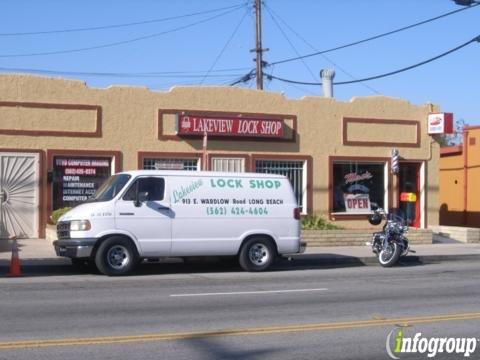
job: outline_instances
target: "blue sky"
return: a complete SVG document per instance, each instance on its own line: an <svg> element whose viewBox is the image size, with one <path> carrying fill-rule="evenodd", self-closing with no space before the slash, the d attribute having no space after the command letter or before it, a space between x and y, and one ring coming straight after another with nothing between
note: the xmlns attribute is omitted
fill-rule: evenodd
<svg viewBox="0 0 480 360"><path fill-rule="evenodd" d="M115 84L127 84L145 86L153 90L166 90L175 85L227 85L253 69L254 19L251 0L159 0L117 1L3 0L0 5L0 72L10 69L38 69L71 72L133 74L157 73L142 78L94 75L52 75L83 80L91 87L105 87ZM338 46L399 28L461 8L450 0L297 0L264 0L263 21L263 48L269 48L263 59L269 63ZM380 39L326 54L327 58L318 56L265 68L266 72L282 78L311 82L319 81L318 74L321 68L336 68L336 81L347 81L385 73L429 59L470 40L479 35L480 6ZM347 101L354 96L386 95L405 99L415 104L430 102L440 105L443 111L454 113L455 118L472 125L480 125L480 103L478 97L480 43L475 42L452 54L427 65L393 76L360 84L336 86L334 90L337 100ZM141 25L98 30L34 35L7 35L13 33L34 32L92 27L139 22L190 14L239 5L238 9L231 9ZM282 92L289 98L298 98L307 95L321 95L320 87L288 84L273 80L264 82L266 91ZM87 51L37 56L31 54L92 47L154 35L141 41ZM255 82L251 81L239 86L255 88Z"/></svg>

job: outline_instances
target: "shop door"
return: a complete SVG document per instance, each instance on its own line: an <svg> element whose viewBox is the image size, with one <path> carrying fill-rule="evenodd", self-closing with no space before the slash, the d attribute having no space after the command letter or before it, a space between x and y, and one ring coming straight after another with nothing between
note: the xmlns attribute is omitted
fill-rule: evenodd
<svg viewBox="0 0 480 360"><path fill-rule="evenodd" d="M33 238L38 237L39 199L39 154L15 153L0 153L0 238L8 238L15 235L20 238Z"/></svg>
<svg viewBox="0 0 480 360"><path fill-rule="evenodd" d="M399 206L401 215L403 216L409 226L420 228L421 211L420 210L420 163L400 163L399 182Z"/></svg>

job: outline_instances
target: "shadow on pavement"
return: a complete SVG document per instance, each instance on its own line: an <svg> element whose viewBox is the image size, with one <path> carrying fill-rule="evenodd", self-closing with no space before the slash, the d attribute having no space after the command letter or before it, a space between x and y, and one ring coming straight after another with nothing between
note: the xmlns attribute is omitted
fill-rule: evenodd
<svg viewBox="0 0 480 360"><path fill-rule="evenodd" d="M0 239L0 253L11 252L11 242L9 239L1 238Z"/></svg>
<svg viewBox="0 0 480 360"><path fill-rule="evenodd" d="M239 265L236 258L219 258L209 257L184 260L176 258L166 259L156 262L144 262L136 267L134 271L126 276L135 276L169 274L191 274L233 272L244 272ZM278 259L267 272L299 271L304 270L327 269L376 265L380 266L375 258L363 258L334 254L302 254ZM73 266L69 260L65 258L43 260L39 259L22 261L22 274L26 277L53 276L63 276L87 274L100 274L93 264L86 264L82 266ZM420 266L426 264L417 256L408 256L399 262L395 267ZM9 267L9 261L3 259L0 263L0 277L8 277Z"/></svg>
<svg viewBox="0 0 480 360"><path fill-rule="evenodd" d="M219 339L199 338L201 337L182 341L182 342L193 350L197 359L242 359L246 360L251 359L257 359L270 357L274 357L274 354L283 351L277 347L273 348L253 349L252 350L242 349L236 349L230 345L226 347Z"/></svg>
<svg viewBox="0 0 480 360"><path fill-rule="evenodd" d="M0 238L0 253L10 253L12 252L13 244L13 240L8 239L4 238ZM21 239L17 239L17 245L19 250L21 251L22 248L26 246L21 243Z"/></svg>

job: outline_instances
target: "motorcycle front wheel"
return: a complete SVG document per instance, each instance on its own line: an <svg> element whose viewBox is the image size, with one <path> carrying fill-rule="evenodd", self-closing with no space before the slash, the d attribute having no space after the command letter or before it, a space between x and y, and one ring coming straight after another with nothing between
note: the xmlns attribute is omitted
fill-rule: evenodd
<svg viewBox="0 0 480 360"><path fill-rule="evenodd" d="M390 242L386 248L382 248L378 255L378 259L382 267L390 267L394 265L398 260L401 254L402 249L401 248L397 243L393 242Z"/></svg>

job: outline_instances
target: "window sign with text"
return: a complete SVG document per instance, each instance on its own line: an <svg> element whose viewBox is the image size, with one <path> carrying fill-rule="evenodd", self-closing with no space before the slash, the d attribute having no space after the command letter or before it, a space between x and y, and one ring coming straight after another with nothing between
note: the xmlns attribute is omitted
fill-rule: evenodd
<svg viewBox="0 0 480 360"><path fill-rule="evenodd" d="M385 200L385 163L342 162L333 162L333 201L333 212L338 214L367 214L371 212L373 205L384 208Z"/></svg>
<svg viewBox="0 0 480 360"><path fill-rule="evenodd" d="M85 201L94 194L106 179L112 175L112 159L105 157L95 157L55 156L53 160L53 168L54 172L53 185L53 210L65 207L73 207Z"/></svg>

